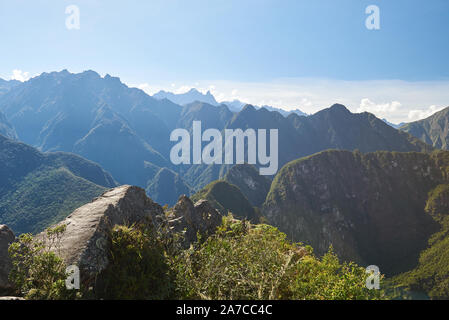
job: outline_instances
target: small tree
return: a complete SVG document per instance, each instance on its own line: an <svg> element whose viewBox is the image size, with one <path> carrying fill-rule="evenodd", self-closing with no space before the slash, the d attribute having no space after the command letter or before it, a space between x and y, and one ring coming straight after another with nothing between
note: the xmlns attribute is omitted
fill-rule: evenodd
<svg viewBox="0 0 449 320"><path fill-rule="evenodd" d="M169 297L172 290L168 264L164 251L163 244L154 231L147 225L141 224L142 225L122 226L115 226L112 230L110 236L110 259L109 267L105 270L101 276L103 287L97 293L98 297L109 299L165 299Z"/></svg>
<svg viewBox="0 0 449 320"><path fill-rule="evenodd" d="M65 271L66 267L64 262L53 250L59 251L61 238L66 229L65 224L54 228L47 229L45 239L41 240L34 239L31 234L24 234L20 235L18 241L11 244L8 250L12 263L12 269L9 277L21 295L28 299L65 299L74 298L74 292L66 289L65 284L65 280L68 276Z"/></svg>

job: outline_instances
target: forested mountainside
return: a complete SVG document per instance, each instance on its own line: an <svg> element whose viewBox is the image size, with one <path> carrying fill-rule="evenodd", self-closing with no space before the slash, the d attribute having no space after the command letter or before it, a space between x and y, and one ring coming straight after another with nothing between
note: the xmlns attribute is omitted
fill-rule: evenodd
<svg viewBox="0 0 449 320"><path fill-rule="evenodd" d="M296 241L303 241L313 246L318 253L325 253L331 243L340 257L364 264L376 264L389 276L412 269L417 263L419 255L427 246L430 236L441 229L441 223L425 210L426 205L432 200L432 194L439 186L449 184L449 153L441 151L430 153L416 153L378 152L365 154L357 152L331 150L293 161L283 167L274 180L271 189L263 206L263 213L270 222Z"/></svg>
<svg viewBox="0 0 449 320"><path fill-rule="evenodd" d="M18 234L25 232L34 232L41 231L46 227L65 218L74 209L90 201L108 188L116 186L115 180L98 165L77 155L62 152L48 153L43 153L25 144L12 140L0 135L0 222L9 226Z"/></svg>

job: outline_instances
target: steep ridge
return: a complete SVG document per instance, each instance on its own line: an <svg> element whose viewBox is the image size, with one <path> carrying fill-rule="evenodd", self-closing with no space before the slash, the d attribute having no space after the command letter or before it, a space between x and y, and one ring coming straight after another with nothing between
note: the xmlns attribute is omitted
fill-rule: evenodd
<svg viewBox="0 0 449 320"><path fill-rule="evenodd" d="M413 296L424 292L429 297L433 299L449 299L449 272L448 268L449 262L449 184L441 184L431 191L424 210L436 221L441 225L441 229L430 237L428 244L428 248L421 253L417 267L392 279L394 286L404 289Z"/></svg>
<svg viewBox="0 0 449 320"><path fill-rule="evenodd" d="M260 175L259 173L253 165L245 164L232 166L227 173L224 178L225 181L238 187L242 193L249 201L252 205L258 207L262 205L265 200L268 193L271 185L271 181L265 176Z"/></svg>
<svg viewBox="0 0 449 320"><path fill-rule="evenodd" d="M198 201L202 199L208 200L213 207L219 211L223 215L227 215L230 211L237 219L247 219L253 221L258 221L259 217L258 211L250 204L248 200L237 187L222 180L218 180L209 184L191 197L192 201Z"/></svg>
<svg viewBox="0 0 449 320"><path fill-rule="evenodd" d="M8 138L12 139L16 139L18 138L14 128L13 127L8 121L3 113L0 112L0 135L2 135Z"/></svg>
<svg viewBox="0 0 449 320"><path fill-rule="evenodd" d="M1 95L7 92L12 88L20 84L21 82L17 80L10 80L8 81L0 78L0 95Z"/></svg>
<svg viewBox="0 0 449 320"><path fill-rule="evenodd" d="M410 134L420 139L426 143L432 145L436 148L442 149L449 150L449 107L440 111L425 119L405 124L399 129Z"/></svg>
<svg viewBox="0 0 449 320"><path fill-rule="evenodd" d="M163 205L167 205L171 206L176 203L180 195L185 195L190 196L192 190L190 186L182 179L180 175L175 172L171 170L166 168L161 168L157 173L153 179L148 185L146 191L149 196L157 202Z"/></svg>
<svg viewBox="0 0 449 320"><path fill-rule="evenodd" d="M311 245L319 254L323 254L331 244L342 259L357 261L362 264L373 264L378 266L388 275L400 273L416 266L420 252L426 248L429 237L441 227L424 209L428 198L428 193L440 184L447 184L449 180L449 152L417 153L378 152L365 154L359 152L335 151L322 152L308 157L293 161L284 166L275 178L263 207L262 212L273 225L277 226L295 241L302 241Z"/></svg>
<svg viewBox="0 0 449 320"><path fill-rule="evenodd" d="M215 106L205 103L201 102L194 102L183 107L180 117L177 124L177 127L182 128L187 128L191 130L193 121L201 121L202 130L207 130L205 129L212 128L222 130L233 116L234 114L229 110L227 106L223 105Z"/></svg>

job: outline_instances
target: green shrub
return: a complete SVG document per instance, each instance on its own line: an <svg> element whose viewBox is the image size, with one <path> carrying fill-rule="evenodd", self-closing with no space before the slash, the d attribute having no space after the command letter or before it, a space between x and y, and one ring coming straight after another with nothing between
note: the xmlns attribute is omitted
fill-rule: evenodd
<svg viewBox="0 0 449 320"><path fill-rule="evenodd" d="M101 277L105 283L99 293L101 298L110 299L165 299L169 297L171 290L171 284L168 264L164 252L163 243L157 238L155 233L149 227L133 225L134 226L115 226L111 232L110 241L110 263L108 268Z"/></svg>
<svg viewBox="0 0 449 320"><path fill-rule="evenodd" d="M352 264L340 264L336 256L331 251L321 259L314 258L311 248L289 243L286 239L286 235L280 232L276 228L266 225L251 226L248 222L235 220L231 217L227 217L217 233L202 243L185 251L179 256L174 265L174 269L177 275L176 282L179 297L189 299L329 299L377 299L383 296L383 291L366 289L366 276L365 269Z"/></svg>
<svg viewBox="0 0 449 320"><path fill-rule="evenodd" d="M28 234L24 234L9 249L13 262L11 278L24 296L28 299L73 299L77 298L126 299L255 299L377 299L385 297L382 291L365 289L366 274L364 269L352 263L340 263L332 249L319 260L313 255L312 248L292 243L286 240L286 235L274 227L262 224L253 225L247 221L238 221L230 215L223 218L223 222L215 234L207 238L198 237L198 241L185 250L180 247L181 238L164 228L156 231L147 224L127 226L116 226L110 231L109 246L109 266L98 276L94 294L85 290L81 292L70 291L65 288L65 264L58 256L60 237L65 230L64 226L48 230L46 241L38 241Z"/></svg>
<svg viewBox="0 0 449 320"><path fill-rule="evenodd" d="M68 299L75 298L75 292L66 289L65 280L67 278L65 262L52 250L59 250L59 244L61 236L66 231L66 226L62 225L54 228L47 229L46 235L46 239L41 241L34 239L31 234L22 234L17 241L10 245L8 250L13 266L10 275L10 279L15 285L19 294L24 296L27 299L43 299L47 300L60 299Z"/></svg>

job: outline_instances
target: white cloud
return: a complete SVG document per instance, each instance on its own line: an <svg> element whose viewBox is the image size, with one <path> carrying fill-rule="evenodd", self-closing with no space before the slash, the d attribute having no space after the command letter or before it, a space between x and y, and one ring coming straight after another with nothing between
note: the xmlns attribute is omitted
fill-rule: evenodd
<svg viewBox="0 0 449 320"><path fill-rule="evenodd" d="M25 72L21 70L15 69L12 72L11 80L17 80L22 82L27 81L30 77L30 76L29 72Z"/></svg>
<svg viewBox="0 0 449 320"><path fill-rule="evenodd" d="M375 115L380 118L390 118L393 116L397 115L398 111L400 112L400 109L402 105L400 102L396 101L388 102L379 104L374 102L367 98L363 98L360 103L360 105L355 112L361 113L362 112L369 112Z"/></svg>
<svg viewBox="0 0 449 320"><path fill-rule="evenodd" d="M151 86L147 83L143 83L138 85L137 84L137 89L138 88L142 90L147 93L147 94L152 95L160 91L160 88L155 87Z"/></svg>
<svg viewBox="0 0 449 320"><path fill-rule="evenodd" d="M426 109L416 110L411 110L409 111L408 116L409 121L414 121L423 119L428 117L435 113L445 108L443 107L439 107L435 105L433 105Z"/></svg>
<svg viewBox="0 0 449 320"><path fill-rule="evenodd" d="M184 85L180 86L179 88L172 91L173 92L177 94L180 94L185 93L189 91L193 88L192 86Z"/></svg>

